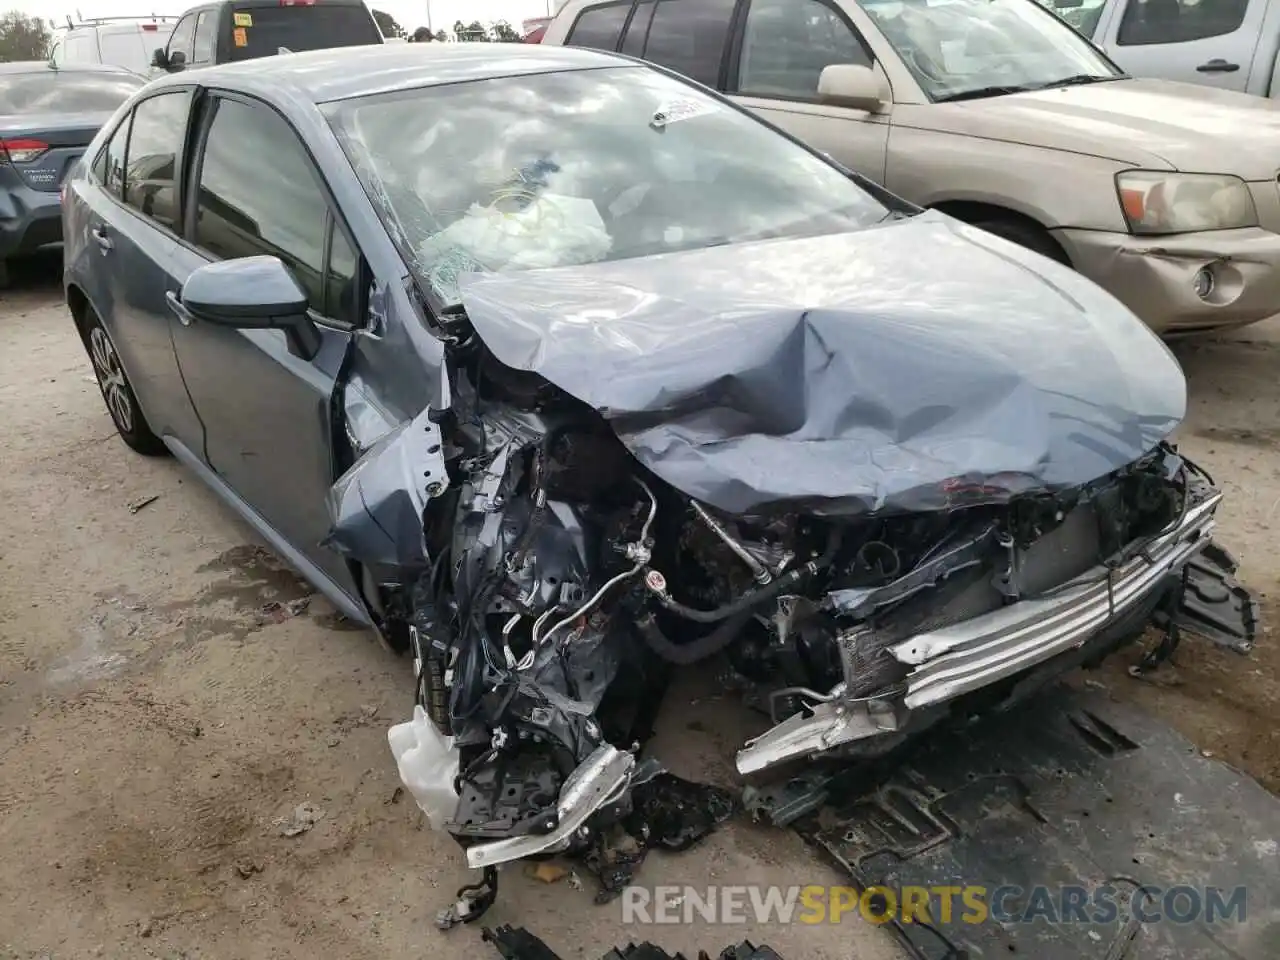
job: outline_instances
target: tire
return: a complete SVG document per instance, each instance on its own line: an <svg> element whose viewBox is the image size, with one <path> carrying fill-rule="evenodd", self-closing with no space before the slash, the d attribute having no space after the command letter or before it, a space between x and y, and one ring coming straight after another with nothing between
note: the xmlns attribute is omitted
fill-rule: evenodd
<svg viewBox="0 0 1280 960"><path fill-rule="evenodd" d="M972 222L972 225L1017 244L1023 247L1067 266L1071 266L1064 252L1048 232L1038 225L1005 219Z"/></svg>
<svg viewBox="0 0 1280 960"><path fill-rule="evenodd" d="M93 310L85 306L84 331L85 343L105 404L119 435L131 449L144 456L164 456L168 454L168 448L151 430L141 410L110 336Z"/></svg>

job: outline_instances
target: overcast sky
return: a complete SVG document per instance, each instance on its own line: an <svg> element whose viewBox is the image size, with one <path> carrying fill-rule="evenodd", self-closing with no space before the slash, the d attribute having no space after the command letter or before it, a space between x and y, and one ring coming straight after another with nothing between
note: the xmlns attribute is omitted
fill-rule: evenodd
<svg viewBox="0 0 1280 960"><path fill-rule="evenodd" d="M18 9L31 15L52 17L61 24L67 15L88 18L118 15L177 14L197 4L200 0L0 0L0 10ZM448 29L459 19L468 23L476 19L487 22L504 18L517 27L524 18L546 15L549 2L553 11L558 0L430 0L431 24L436 29ZM376 0L371 6L391 14L407 31L427 23L427 0Z"/></svg>

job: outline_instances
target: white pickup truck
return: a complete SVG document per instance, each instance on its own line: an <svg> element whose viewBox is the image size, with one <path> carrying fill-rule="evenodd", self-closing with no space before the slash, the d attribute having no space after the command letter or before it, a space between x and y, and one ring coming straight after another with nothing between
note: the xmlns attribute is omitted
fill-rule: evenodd
<svg viewBox="0 0 1280 960"><path fill-rule="evenodd" d="M1040 0L1046 6L1105 51L1119 66L1132 75L1185 81L1269 97L1280 97L1280 0Z"/></svg>

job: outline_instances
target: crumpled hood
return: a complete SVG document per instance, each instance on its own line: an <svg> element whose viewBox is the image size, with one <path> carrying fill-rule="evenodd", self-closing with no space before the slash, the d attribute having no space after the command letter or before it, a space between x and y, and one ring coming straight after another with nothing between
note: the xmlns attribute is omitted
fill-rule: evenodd
<svg viewBox="0 0 1280 960"><path fill-rule="evenodd" d="M1280 108L1275 101L1222 89L1156 79L1129 79L923 107L913 125L964 135L996 139L1106 157L1137 167L1172 167L1181 171L1234 174L1248 180L1271 180L1280 168Z"/></svg>
<svg viewBox="0 0 1280 960"><path fill-rule="evenodd" d="M462 301L479 336L503 364L539 374L600 412L639 461L683 493L733 514L785 505L820 514L942 509L960 502L1001 502L1024 490L1066 489L1098 478L1144 455L1173 430L1185 413L1185 380L1168 350L1119 302L1073 271L932 211L851 234L747 244L568 268L465 277Z"/></svg>

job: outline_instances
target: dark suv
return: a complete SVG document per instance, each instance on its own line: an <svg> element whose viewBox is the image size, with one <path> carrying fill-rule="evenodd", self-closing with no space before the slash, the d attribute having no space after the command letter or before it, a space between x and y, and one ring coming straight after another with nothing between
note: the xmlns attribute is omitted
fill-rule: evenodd
<svg viewBox="0 0 1280 960"><path fill-rule="evenodd" d="M156 48L152 65L170 72L273 55L282 52L294 52L382 43L382 35L368 7L360 0L224 0L192 8L185 12L174 29L166 48Z"/></svg>

